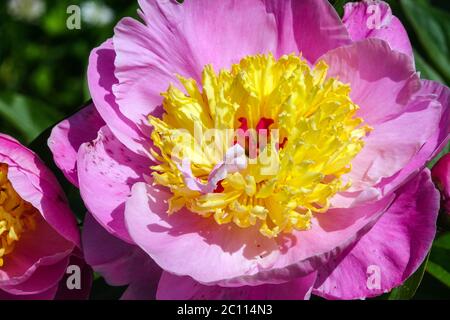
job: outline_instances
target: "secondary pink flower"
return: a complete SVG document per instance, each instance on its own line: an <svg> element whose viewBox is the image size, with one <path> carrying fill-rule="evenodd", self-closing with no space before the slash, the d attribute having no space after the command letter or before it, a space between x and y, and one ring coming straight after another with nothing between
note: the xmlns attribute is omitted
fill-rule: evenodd
<svg viewBox="0 0 450 320"><path fill-rule="evenodd" d="M442 205L442 209L446 212L450 214L450 154L445 154L435 165L431 171L432 178L441 192Z"/></svg>
<svg viewBox="0 0 450 320"><path fill-rule="evenodd" d="M56 162L70 181L77 185L88 209L97 222L112 235L134 248L138 246L164 271L158 286L157 298L257 298L308 298L311 292L326 298L354 299L379 295L403 283L418 267L426 255L434 238L439 196L424 165L447 143L449 128L449 89L437 83L420 79L415 69L410 43L403 27L384 2L365 2L347 5L343 22L326 0L302 0L186 1L182 6L172 1L141 1L139 12L144 24L128 17L119 22L111 39L92 51L89 62L88 81L93 103L55 128L49 141ZM220 151L197 139L196 132L230 128L235 139L224 134ZM371 12L368 7L375 4L379 7L380 23L368 24ZM275 168L266 172L261 160L267 154ZM372 270L379 270L379 283L368 285ZM113 244L109 252L121 251L121 245ZM95 239L97 232L85 235ZM101 261L94 264L100 270Z"/></svg>
<svg viewBox="0 0 450 320"><path fill-rule="evenodd" d="M0 133L0 299L71 299L86 298L89 292L91 275L88 268L85 264L79 248L79 235L76 222L69 208L64 194L54 176L34 153L9 136ZM81 289L68 288L66 282L69 275L66 271L69 265L77 265L81 272Z"/></svg>

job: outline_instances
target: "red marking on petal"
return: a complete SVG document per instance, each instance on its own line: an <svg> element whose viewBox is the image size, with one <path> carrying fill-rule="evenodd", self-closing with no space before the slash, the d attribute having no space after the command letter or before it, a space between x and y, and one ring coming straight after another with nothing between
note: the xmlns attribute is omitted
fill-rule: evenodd
<svg viewBox="0 0 450 320"><path fill-rule="evenodd" d="M287 137L284 137L283 141L282 141L280 145L279 143L279 149L283 149L288 140Z"/></svg>
<svg viewBox="0 0 450 320"><path fill-rule="evenodd" d="M258 131L261 130L268 130L270 125L272 125L274 122L274 120L269 118L264 118L264 117L260 119L256 126L256 130Z"/></svg>
<svg viewBox="0 0 450 320"><path fill-rule="evenodd" d="M242 129L245 133L248 129L248 122L246 118L242 117L237 120L241 123L238 129Z"/></svg>
<svg viewBox="0 0 450 320"><path fill-rule="evenodd" d="M222 193L224 191L224 187L222 186L222 182L224 180L222 180L220 181L219 181L216 188L213 192L216 193Z"/></svg>

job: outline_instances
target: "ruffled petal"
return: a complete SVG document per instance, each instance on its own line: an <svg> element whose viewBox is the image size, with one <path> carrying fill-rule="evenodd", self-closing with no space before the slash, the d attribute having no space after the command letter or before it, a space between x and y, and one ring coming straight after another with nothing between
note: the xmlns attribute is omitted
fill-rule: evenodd
<svg viewBox="0 0 450 320"><path fill-rule="evenodd" d="M53 300L55 296L58 289L58 288L57 284L55 286L44 292L36 294L28 295L16 295L5 292L0 289L0 300Z"/></svg>
<svg viewBox="0 0 450 320"><path fill-rule="evenodd" d="M133 296L138 299L138 292L142 292L142 299L151 296L155 297L156 288L161 272L159 268L139 247L127 243L109 234L88 212L85 217L82 238L85 258L95 271L102 275L108 284L115 286L122 286L136 283L128 291L124 298Z"/></svg>
<svg viewBox="0 0 450 320"><path fill-rule="evenodd" d="M105 125L105 123L95 108L94 104L90 103L85 107L75 114L59 123L53 128L48 141L48 145L53 154L54 161L58 167L69 181L76 186L78 186L78 180L76 167L77 155L78 150L81 144L93 140L97 137L98 130Z"/></svg>
<svg viewBox="0 0 450 320"><path fill-rule="evenodd" d="M148 154L148 149L146 144L149 139L142 132L137 125L124 116L119 109L116 99L112 91L112 86L118 82L114 74L115 67L114 63L116 56L114 49L112 40L110 39L101 45L93 50L90 55L87 76L89 90L93 101L98 112L107 125L117 138L131 150L143 155Z"/></svg>
<svg viewBox="0 0 450 320"><path fill-rule="evenodd" d="M386 41L372 38L333 50L321 57L329 66L327 77L338 78L341 82L349 84L351 89L350 97L360 108L357 115L361 117L370 125L374 126L393 118L405 112L412 97L421 87L421 83L410 58L404 54L392 50Z"/></svg>
<svg viewBox="0 0 450 320"><path fill-rule="evenodd" d="M278 43L276 56L280 56L284 54L299 53L309 61L313 63L321 56L330 50L346 45L351 44L351 39L345 27L341 21L337 13L328 1L324 0L305 0L301 1L293 0L264 0L267 12L274 15L277 25Z"/></svg>
<svg viewBox="0 0 450 320"><path fill-rule="evenodd" d="M135 123L145 136L149 135L148 115L158 111L163 99L161 93L167 90L171 83L177 82L176 74L200 80L203 67L207 64L212 64L216 70L227 67L249 54L267 53L276 49L276 27L273 17L268 15L262 2L250 0L228 1L209 1L205 2L187 1L181 6L174 1L144 1L139 2L142 10L140 14L145 24L130 18L123 19L116 26L113 39L116 56L114 73L119 82L113 85L113 91L122 114ZM245 35L245 41L241 40Z"/></svg>
<svg viewBox="0 0 450 320"><path fill-rule="evenodd" d="M148 158L140 156L126 148L113 134L106 126L100 129L97 139L88 143L82 144L79 150L78 157L78 176L80 188L80 192L87 208L101 225L114 235L127 242L132 243L124 224L124 203L130 193L131 186L138 181L143 181L143 177L144 173L150 173L150 168L151 162Z"/></svg>
<svg viewBox="0 0 450 320"><path fill-rule="evenodd" d="M52 288L59 283L65 273L69 260L69 256L56 263L48 265L41 266L36 269L33 273L27 280L23 282L18 284L4 285L0 285L0 289L8 293L15 295L23 295L38 294L46 291Z"/></svg>
<svg viewBox="0 0 450 320"><path fill-rule="evenodd" d="M434 136L441 120L442 108L440 104L434 99L424 98L418 98L408 105L408 110L404 113L392 120L376 125L374 129L366 139L364 147L352 162L352 171L348 174L348 178L354 182L350 191L355 190L362 189L366 186L373 186L381 182L383 184L382 179L391 177L408 165L421 150L430 140L434 140ZM421 165L425 165L425 160Z"/></svg>
<svg viewBox="0 0 450 320"><path fill-rule="evenodd" d="M141 278L137 279L129 284L129 285L119 300L155 300L156 296L157 288L159 277L160 276L156 277L156 274L150 271L148 274L143 274ZM161 270L159 268L159 275L161 274Z"/></svg>
<svg viewBox="0 0 450 320"><path fill-rule="evenodd" d="M69 207L66 197L54 175L33 152L28 149L15 140L8 136L0 134L0 162L6 163L9 167L8 176L14 188L22 198L33 205L41 214L49 225L63 237L75 244L79 246L79 233L76 221Z"/></svg>
<svg viewBox="0 0 450 320"><path fill-rule="evenodd" d="M212 219L205 219L184 209L169 216L167 212L167 200L171 195L162 188L152 187L144 183L138 183L133 186L131 198L126 202L125 217L127 227L133 240L165 270L178 275L187 275L204 284L217 284L228 286L256 285L266 283L282 283L313 272L318 266L339 254L369 229L392 200L388 197L378 202L356 209L333 209L325 214L320 214L313 218L311 230L280 236L275 240L262 236L256 227L243 229L233 225L219 225Z"/></svg>
<svg viewBox="0 0 450 320"><path fill-rule="evenodd" d="M153 187L144 183L138 183L133 186L132 195L127 202L125 213L127 227L133 240L158 263L161 268L180 274L188 274L205 282L218 281L248 272L255 272L276 260L277 255L275 242L261 235L256 228L244 230L234 226L224 226L220 227L211 219L205 219L184 209L168 217L167 212L167 200L171 195L161 188ZM189 252L188 257L185 252Z"/></svg>
<svg viewBox="0 0 450 320"><path fill-rule="evenodd" d="M426 80L422 80L422 86L421 90L419 94L424 95L431 97L441 104L442 107L441 120L432 139L431 138L424 147L422 151L428 155L427 161L432 159L434 157L446 146L449 141L450 127L450 89L446 86L434 81Z"/></svg>
<svg viewBox="0 0 450 320"><path fill-rule="evenodd" d="M436 231L436 223L439 207L439 194L431 181L429 170L426 169L396 192L397 198L391 206L368 233L362 237L344 258L322 266L318 271L318 278L313 293L331 299L357 299L375 296L387 292L403 283L422 263L431 247Z"/></svg>
<svg viewBox="0 0 450 320"><path fill-rule="evenodd" d="M330 65L329 76L337 78L351 87L351 99L359 105L358 116L362 117L367 124L371 125L374 129L365 139L365 146L352 163L352 170L348 177L352 182L352 188L346 193L337 195L332 201L333 205L339 207L352 205L358 198L361 191L368 187L376 188L377 197L381 197L388 192L382 187L389 179L393 179L396 174L411 163L416 156L434 135L439 124L442 108L434 97L425 97L421 94L422 84L416 73L410 60L406 55L392 50L385 41L377 39L368 39L332 51L321 57ZM397 134L403 132L402 136Z"/></svg>
<svg viewBox="0 0 450 320"><path fill-rule="evenodd" d="M441 118L439 124L435 126L435 129L433 134L422 147L412 160L394 177L383 182L380 187L382 187L384 194L394 189L409 177L417 173L424 168L426 164L440 152L447 144L449 140L450 124L450 89L447 87L439 83L427 80L422 80L423 85L418 95L421 99L431 99L435 101L435 104L440 104L441 108Z"/></svg>
<svg viewBox="0 0 450 320"><path fill-rule="evenodd" d="M162 300L305 300L309 299L312 287L316 279L316 272L286 283L278 284L270 284L255 286L230 287L210 286L203 285L193 280L189 277L180 277L164 271L158 286L157 299Z"/></svg>
<svg viewBox="0 0 450 320"><path fill-rule="evenodd" d="M248 0L214 1L186 1L181 5L172 0L138 0L142 11L141 16L145 21L147 29L146 36L152 45L152 52L163 61L171 62L175 70L179 70L184 76L198 77L205 64L212 64L215 69L228 67L245 56L275 51L277 40L277 27L274 17L268 14L265 4L261 1ZM169 56L171 60L166 60ZM241 40L245 37L245 41Z"/></svg>
<svg viewBox="0 0 450 320"><path fill-rule="evenodd" d="M70 255L74 248L74 244L62 237L51 227L46 222L43 218L36 219L36 230L22 234L20 241L16 245L13 252L8 256L5 264L0 270L0 288L18 286L33 278L36 272L43 272L54 265L66 259ZM36 286L35 290L39 291ZM44 277L41 275L37 277Z"/></svg>
<svg viewBox="0 0 450 320"><path fill-rule="evenodd" d="M386 41L392 49L403 53L409 56L412 62L414 62L413 50L407 32L399 19L393 15L389 4L383 1L364 0L360 2L347 3L344 8L344 13L343 22L347 28L352 40L357 41L369 38L377 38Z"/></svg>

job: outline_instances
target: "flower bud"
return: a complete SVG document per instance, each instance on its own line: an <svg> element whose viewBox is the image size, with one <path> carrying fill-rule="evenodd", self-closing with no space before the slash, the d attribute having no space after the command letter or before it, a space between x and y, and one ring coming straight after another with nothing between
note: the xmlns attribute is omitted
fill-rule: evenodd
<svg viewBox="0 0 450 320"><path fill-rule="evenodd" d="M435 165L432 169L431 174L432 172L432 178L437 187L441 193L441 209L445 211L448 214L450 214L450 153L442 157Z"/></svg>

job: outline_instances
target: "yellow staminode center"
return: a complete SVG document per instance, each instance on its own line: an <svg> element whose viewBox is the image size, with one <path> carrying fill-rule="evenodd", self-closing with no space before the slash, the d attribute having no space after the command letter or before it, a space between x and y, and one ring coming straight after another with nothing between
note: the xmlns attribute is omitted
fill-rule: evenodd
<svg viewBox="0 0 450 320"><path fill-rule="evenodd" d="M20 240L22 233L35 229L35 215L37 214L37 210L29 203L25 201L17 194L7 176L8 172L8 165L0 162L0 267L4 266L5 257L13 251L15 244Z"/></svg>
<svg viewBox="0 0 450 320"><path fill-rule="evenodd" d="M151 151L160 164L152 168L155 183L169 188L173 195L169 201L169 215L184 207L206 218L213 218L219 224L234 223L240 227L257 227L264 236L274 237L283 232L309 229L312 214L327 211L333 196L349 187L349 182L344 184L342 176L351 170L351 161L363 147L364 143L362 139L372 128L362 125L363 120L354 116L359 107L350 100L350 87L333 78L326 78L328 65L320 61L313 69L299 56L293 55L283 56L277 60L270 55L247 56L228 70L222 70L217 74L209 64L203 70L201 87L192 79L179 78L183 86L182 90L171 85L166 93L162 93L164 112L161 120L150 115L149 120L154 129L151 136L156 150ZM243 165L225 167L220 165L227 157L226 152L238 144L245 152ZM200 188L215 178L220 176L220 180L208 188ZM226 168L225 175L215 175L216 167ZM244 142L236 142L244 135ZM242 155L233 159L242 161Z"/></svg>

